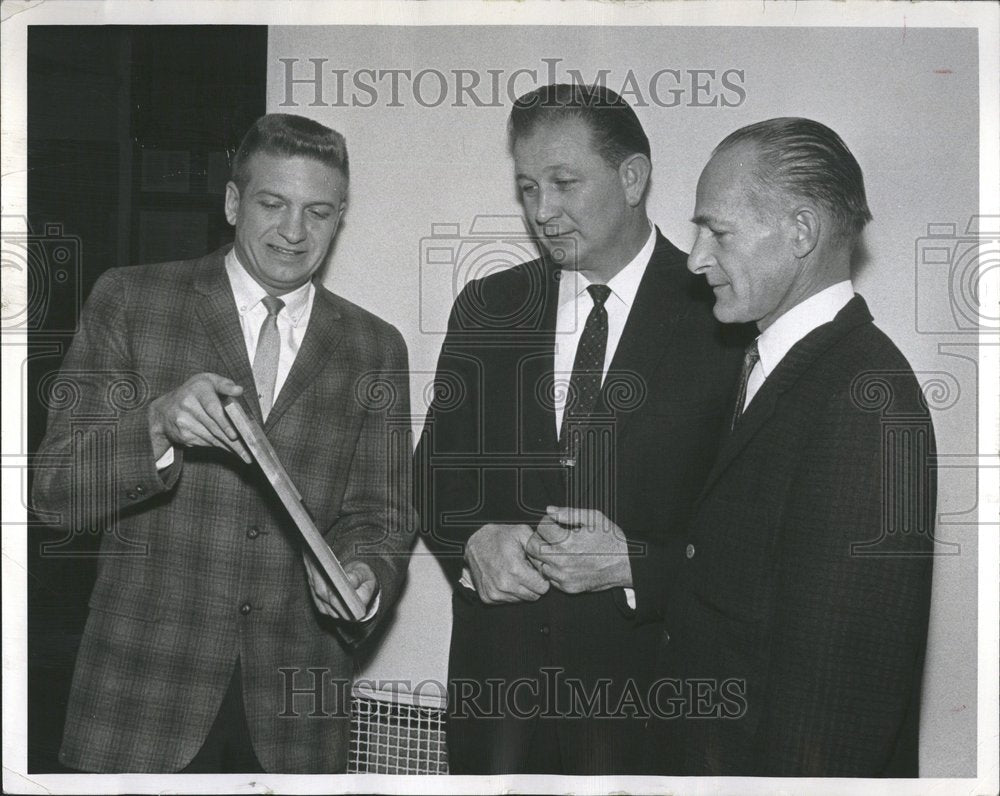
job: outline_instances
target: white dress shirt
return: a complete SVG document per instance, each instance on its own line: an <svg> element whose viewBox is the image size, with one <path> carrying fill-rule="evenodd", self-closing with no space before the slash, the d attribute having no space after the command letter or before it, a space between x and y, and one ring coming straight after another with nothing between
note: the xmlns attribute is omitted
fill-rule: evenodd
<svg viewBox="0 0 1000 796"><path fill-rule="evenodd" d="M586 289L593 283L579 272L564 270L561 274L558 298L555 339L554 374L557 383L564 387L555 391L555 417L557 436L560 432L568 388L578 347L587 318L595 304ZM652 255L656 240L655 231L652 227L647 241L633 259L606 284L611 291L605 303L608 317L608 333L602 380L606 375L619 343L641 281Z"/></svg>
<svg viewBox="0 0 1000 796"><path fill-rule="evenodd" d="M285 302L276 319L279 336L279 357L273 396L275 402L293 364L305 334L315 297L315 287L311 280L298 288L279 297ZM257 340L262 325L268 314L262 300L268 294L262 286L252 278L239 261L234 248L226 255L225 266L235 301L249 361L252 365L256 352Z"/></svg>
<svg viewBox="0 0 1000 796"><path fill-rule="evenodd" d="M792 347L816 328L833 320L838 313L855 296L851 280L845 280L828 287L796 305L779 317L758 336L757 341L760 358L752 370L748 379L745 401L740 411L744 411L769 376Z"/></svg>

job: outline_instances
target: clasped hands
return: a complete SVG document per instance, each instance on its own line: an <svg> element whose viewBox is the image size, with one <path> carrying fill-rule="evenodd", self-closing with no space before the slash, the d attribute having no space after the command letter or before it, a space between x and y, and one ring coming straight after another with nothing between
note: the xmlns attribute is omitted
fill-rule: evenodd
<svg viewBox="0 0 1000 796"><path fill-rule="evenodd" d="M599 511L550 506L534 532L527 524L508 525L488 523L471 536L466 546L465 559L477 593L483 602L491 604L537 600L553 586L566 593L579 593L633 585L626 540L620 528Z"/></svg>

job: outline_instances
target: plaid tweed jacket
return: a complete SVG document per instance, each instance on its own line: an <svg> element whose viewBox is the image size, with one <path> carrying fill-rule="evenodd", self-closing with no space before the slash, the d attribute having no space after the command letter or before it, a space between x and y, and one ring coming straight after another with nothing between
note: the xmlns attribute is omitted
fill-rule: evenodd
<svg viewBox="0 0 1000 796"><path fill-rule="evenodd" d="M224 266L225 248L201 259L107 271L93 288L78 332L52 392L47 433L40 450L34 493L36 505L56 522L81 530L103 527L102 557L76 665L60 760L75 769L104 772L165 772L181 770L198 751L214 719L238 656L242 671L243 696L254 749L262 766L269 772L334 772L346 769L352 659L348 637L314 608L304 569L299 534L258 469L217 448L176 449L176 462L161 474L155 469L147 423L148 402L202 371L216 372L243 385L246 409L260 422L252 373ZM416 518L408 502L409 420L406 346L395 328L318 285L304 343L263 427L313 517L342 562L361 559L376 573L382 594L378 617L386 616L400 592Z"/></svg>
<svg viewBox="0 0 1000 796"><path fill-rule="evenodd" d="M864 300L858 295L831 321L802 338L771 373L723 446L695 508L692 521L661 575L670 586L664 600L657 673L680 684L662 689L662 716L650 722L649 769L658 773L678 775L845 777L917 777L919 696L928 623L936 491L933 426L917 380L903 355L873 323Z"/></svg>

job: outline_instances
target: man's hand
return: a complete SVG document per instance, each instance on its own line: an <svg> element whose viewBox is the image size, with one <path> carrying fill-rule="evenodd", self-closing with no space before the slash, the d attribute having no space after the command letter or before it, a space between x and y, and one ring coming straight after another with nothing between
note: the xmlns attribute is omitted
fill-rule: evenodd
<svg viewBox="0 0 1000 796"><path fill-rule="evenodd" d="M482 601L489 604L508 603L522 601L535 601L548 590L549 584L535 569L526 558L524 546L532 534L530 527L522 524L513 525L489 524L482 527L473 534L466 545L465 556L477 593Z"/></svg>
<svg viewBox="0 0 1000 796"><path fill-rule="evenodd" d="M201 373L194 376L174 391L167 393L152 401L149 408L149 426L155 460L159 459L172 445L187 446L213 446L234 452L249 464L251 459L224 411L219 396L239 396L244 389L229 379L213 373Z"/></svg>
<svg viewBox="0 0 1000 796"><path fill-rule="evenodd" d="M339 606L339 600L319 566L309 551L305 549L303 556L307 576L314 603L320 612L329 617L350 622L357 621L352 617L342 612ZM344 565L345 572L351 585L355 590L366 611L370 612L372 603L378 591L378 581L372 569L366 564L355 560Z"/></svg>
<svg viewBox="0 0 1000 796"><path fill-rule="evenodd" d="M632 586L632 578L626 540L620 528L599 511L550 507L527 543L525 550L531 562L544 577L564 593L576 593Z"/></svg>

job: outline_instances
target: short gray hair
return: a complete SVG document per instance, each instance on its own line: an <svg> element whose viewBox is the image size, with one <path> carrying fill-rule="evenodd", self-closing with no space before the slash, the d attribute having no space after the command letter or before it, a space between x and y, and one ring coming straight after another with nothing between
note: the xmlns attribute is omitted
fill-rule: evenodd
<svg viewBox="0 0 1000 796"><path fill-rule="evenodd" d="M821 123L806 118L782 117L765 120L742 128L730 134L715 149L713 154L744 144L753 144L759 157L755 180L764 191L778 191L815 201L829 213L835 225L834 233L847 241L853 242L872 218L867 202L862 171L856 159L836 132Z"/></svg>

